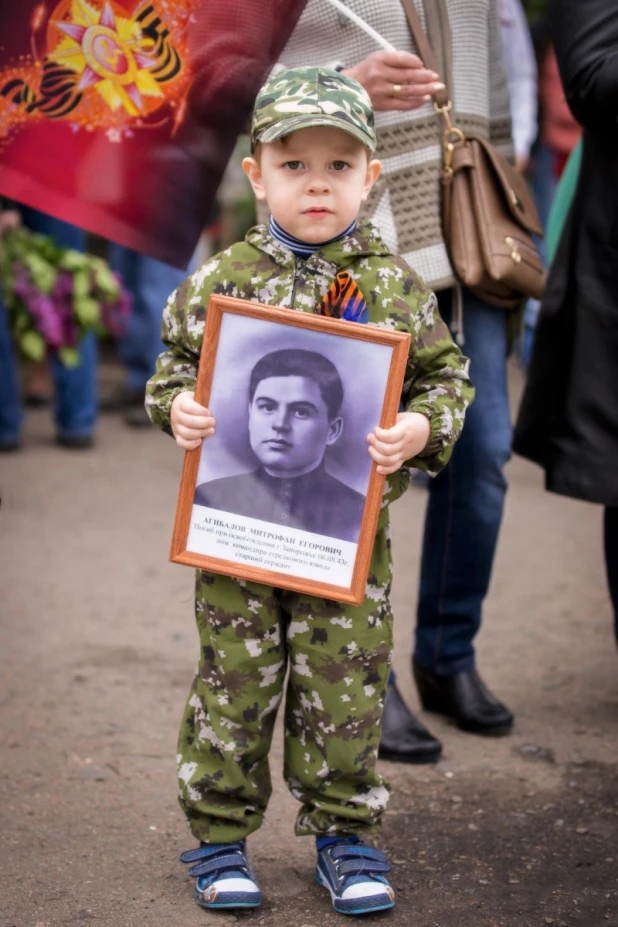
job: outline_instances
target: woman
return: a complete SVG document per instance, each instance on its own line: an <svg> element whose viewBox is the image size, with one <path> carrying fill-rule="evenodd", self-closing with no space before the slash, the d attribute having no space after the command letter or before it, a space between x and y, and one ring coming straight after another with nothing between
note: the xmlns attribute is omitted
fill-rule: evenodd
<svg viewBox="0 0 618 927"><path fill-rule="evenodd" d="M618 640L618 55L618 8L613 0L551 0L550 9L555 49L566 97L573 114L584 128L581 169L575 198L546 287L528 381L516 429L514 450L545 468L547 490L605 506L605 551L609 587L615 614L615 632Z"/></svg>
<svg viewBox="0 0 618 927"><path fill-rule="evenodd" d="M423 706L451 717L466 732L491 736L510 732L514 716L485 686L476 670L474 640L480 626L483 602L488 589L507 487L503 468L510 455L512 433L507 392L506 363L509 335L508 315L463 289L463 321L453 309L454 276L443 237L441 217L442 121L432 105L432 96L446 84L453 100L453 121L465 131L481 134L508 155L513 155L509 98L496 0L412 0L438 63L439 73L428 71L420 58L407 21L406 6L411 0L346 0L345 7L365 22L397 51L382 50L379 41L327 0L309 0L279 60L279 65L327 65L357 79L367 90L376 113L377 153L384 167L360 218L373 220L393 253L400 254L437 293L441 315L459 331L464 353L470 358L476 395L450 464L430 485L422 557L414 652L412 668ZM388 691L383 720L380 755L395 762L433 762L440 756L441 744L412 716L393 682Z"/></svg>

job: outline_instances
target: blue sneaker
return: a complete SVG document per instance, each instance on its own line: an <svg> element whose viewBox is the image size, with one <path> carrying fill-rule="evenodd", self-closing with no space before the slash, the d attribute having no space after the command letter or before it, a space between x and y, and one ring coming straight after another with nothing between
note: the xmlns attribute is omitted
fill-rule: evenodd
<svg viewBox="0 0 618 927"><path fill-rule="evenodd" d="M331 843L318 850L317 881L329 890L335 912L350 915L359 915L394 908L394 892L385 875L390 869L385 856L382 852L366 846L356 837L342 838L335 843Z"/></svg>
<svg viewBox="0 0 618 927"><path fill-rule="evenodd" d="M201 844L199 848L181 853L180 861L187 864L195 864L189 870L189 876L196 877L195 898L198 905L208 909L225 909L258 907L261 902L261 894L248 861L244 840L229 844Z"/></svg>

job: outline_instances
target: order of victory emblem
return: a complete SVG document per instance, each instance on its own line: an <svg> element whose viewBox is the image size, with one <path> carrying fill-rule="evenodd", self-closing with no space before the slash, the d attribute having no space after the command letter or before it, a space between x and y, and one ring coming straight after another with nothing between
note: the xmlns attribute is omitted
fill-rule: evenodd
<svg viewBox="0 0 618 927"><path fill-rule="evenodd" d="M45 2L36 7L30 20L30 55L23 55L0 71L0 144L23 125L36 120L47 119L69 121L74 131L104 128L110 141L120 141L134 129L145 127L149 116L165 106L169 107L162 122L168 123L172 135L183 120L189 75L186 65L186 30L191 18L193 0L182 0L172 4L155 0L137 3L132 12L114 1L62 0L48 13Z"/></svg>

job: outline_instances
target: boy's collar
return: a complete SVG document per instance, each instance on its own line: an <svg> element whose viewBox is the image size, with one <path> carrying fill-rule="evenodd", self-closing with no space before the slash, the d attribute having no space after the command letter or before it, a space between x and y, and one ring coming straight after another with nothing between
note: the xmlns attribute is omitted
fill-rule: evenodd
<svg viewBox="0 0 618 927"><path fill-rule="evenodd" d="M338 240L351 235L355 230L357 223L356 219L351 222L347 228L338 235L333 237L327 241L316 243L307 242L290 234L276 221L275 217L271 215L269 221L268 229L270 234L281 242L284 246L292 251L296 257L307 261L317 250L322 250L324 246Z"/></svg>
<svg viewBox="0 0 618 927"><path fill-rule="evenodd" d="M393 253L388 249L375 226L369 222L362 222L357 224L354 232L344 238L328 244L314 253L306 262L307 267L334 278L338 270L360 257L379 256L389 256ZM248 231L245 241L267 254L278 264L293 271L297 260L292 252L270 234L266 226L255 226Z"/></svg>

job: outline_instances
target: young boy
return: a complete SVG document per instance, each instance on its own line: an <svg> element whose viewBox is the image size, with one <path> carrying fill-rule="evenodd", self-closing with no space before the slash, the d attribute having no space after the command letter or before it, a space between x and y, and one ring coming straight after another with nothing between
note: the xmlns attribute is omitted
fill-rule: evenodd
<svg viewBox="0 0 618 927"><path fill-rule="evenodd" d="M392 650L391 573L388 503L404 492L410 466L435 474L448 460L473 395L467 364L438 315L435 297L401 259L391 254L372 225L356 225L357 213L379 175L380 163L372 157L376 143L370 99L357 82L327 68L296 68L279 74L264 86L257 97L252 124L252 155L242 163L257 198L266 201L272 216L269 227L253 227L244 240L211 259L171 296L164 314L163 339L167 346L148 385L146 403L152 422L174 437L182 449L194 449L215 433L215 416L193 399L209 295L216 292L308 312L337 311L337 273L346 271L366 303L364 318L371 323L413 334L402 400L405 410L391 429L376 428L368 437L368 452L387 479L364 602L354 606L204 572L197 573L196 612L202 654L179 735L180 800L199 847L182 855L196 879L196 901L206 908L252 907L260 904L260 891L248 862L245 838L261 826L271 790L267 755L287 669L290 673L285 708L285 779L301 805L295 833L317 838L317 880L330 891L335 911L359 915L395 905L384 854L363 844L362 837L375 829L387 803L388 787L376 769L380 724ZM363 374L359 369L357 401L363 403Z"/></svg>

